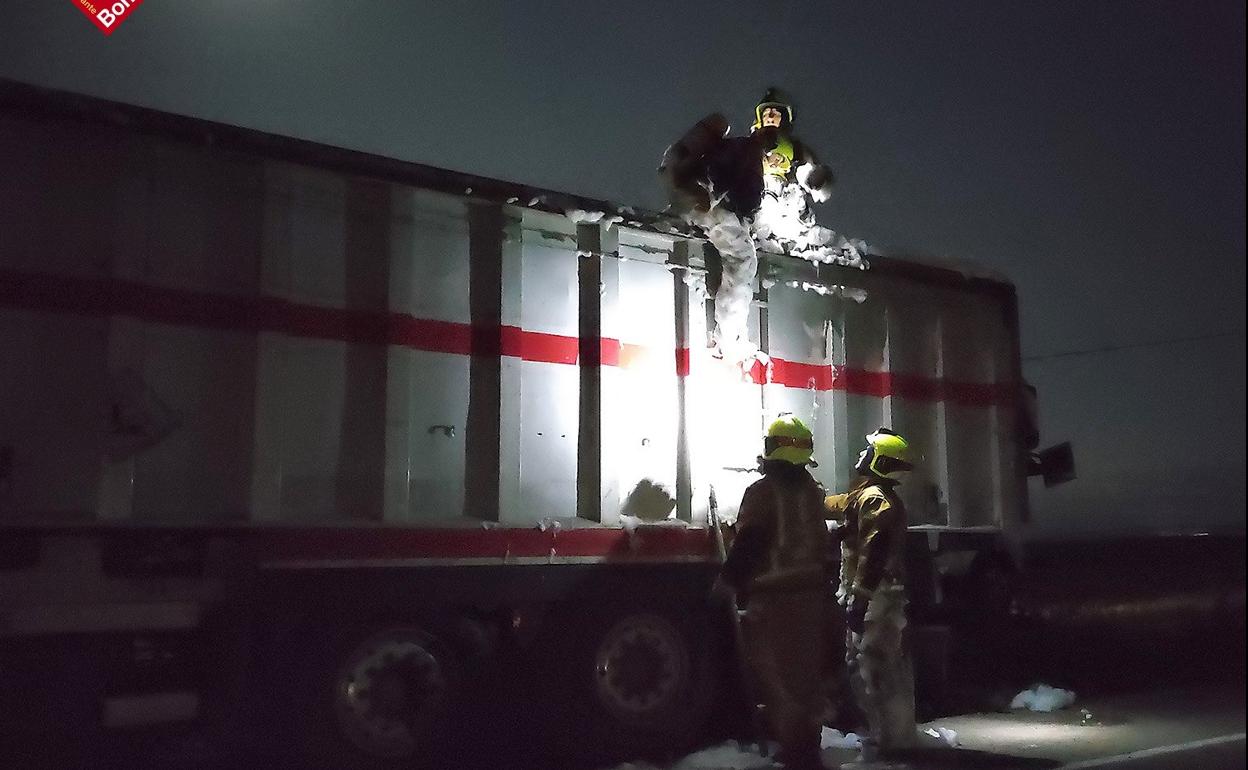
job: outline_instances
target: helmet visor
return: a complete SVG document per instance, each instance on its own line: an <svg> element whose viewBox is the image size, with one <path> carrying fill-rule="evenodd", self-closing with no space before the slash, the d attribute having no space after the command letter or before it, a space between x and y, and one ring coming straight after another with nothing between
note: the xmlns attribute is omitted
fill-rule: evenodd
<svg viewBox="0 0 1248 770"><path fill-rule="evenodd" d="M808 450L813 450L813 439L809 437L767 436L764 441L765 452L769 454L782 447L790 447Z"/></svg>

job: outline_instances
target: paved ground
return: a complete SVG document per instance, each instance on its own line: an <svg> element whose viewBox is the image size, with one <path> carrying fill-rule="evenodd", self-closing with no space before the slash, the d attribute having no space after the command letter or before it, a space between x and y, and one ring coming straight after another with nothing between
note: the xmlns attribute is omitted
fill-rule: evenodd
<svg viewBox="0 0 1248 770"><path fill-rule="evenodd" d="M891 765L900 768L1009 768L1016 767L1129 768L1133 770L1192 767L1207 770L1245 767L1245 692L1243 680L1231 683L1166 689L1145 693L1122 694L1082 699L1070 708L1048 714L1023 711L964 715L935 720L929 724L956 730L963 750L945 758L935 753L925 759ZM825 751L825 764L831 767L853 759L852 751Z"/></svg>
<svg viewBox="0 0 1248 770"><path fill-rule="evenodd" d="M950 770L954 768L978 768L989 770L1067 767L1071 770L1093 769L1156 770L1163 768L1191 768L1213 770L1245 767L1245 689L1242 677L1235 681L1081 699L1068 709L1046 714L1021 711L983 713L944 717L927 724L956 730L961 746L958 750L934 750L900 763L848 766L857 770L892 768L896 770ZM206 760L214 749L192 734L175 745L165 743L161 752L127 760L127 768L214 768L220 765ZM114 767L98 755L65 764L52 759L47 747L29 747L15 755L0 748L0 767ZM540 761L513 755L494 756L486 765L475 764L447 770L594 770L586 767L570 768L550 758ZM853 750L827 749L824 753L825 767L836 768L857 758ZM715 770L715 766L676 762L660 766L677 770Z"/></svg>
<svg viewBox="0 0 1248 770"><path fill-rule="evenodd" d="M911 770L1044 768L1154 770L1177 767L1210 770L1244 767L1245 683L1243 632L1188 634L1186 639L1121 621L1082 628L1052 626L1035 633L981 640L968 639L961 648L980 662L1010 661L967 689L971 697L955 698L957 712L927 723L957 731L962 748L915 757L891 767ZM127 770L232 770L239 767L286 767L295 738L269 733L257 736L263 757L244 763L222 759L233 738L210 738L193 728L182 734L119 742L85 736L59 741L22 741L0 734L0 770L123 768ZM541 707L560 696L546 688L516 686L528 695L523 708L500 691L492 700L497 708L471 715L470 741L455 740L453 764L441 764L437 770L601 770L611 762L574 762L544 746L539 736L560 728ZM1079 698L1072 708L1049 714L1004 711L1011 695L1033 678L1077 691ZM717 770L722 767L760 767L738 763L692 764L670 757L658 767L674 770ZM856 758L853 750L827 750L824 764L831 769ZM987 691L985 681L1015 683L1005 689ZM572 744L588 744L584 736L572 735Z"/></svg>

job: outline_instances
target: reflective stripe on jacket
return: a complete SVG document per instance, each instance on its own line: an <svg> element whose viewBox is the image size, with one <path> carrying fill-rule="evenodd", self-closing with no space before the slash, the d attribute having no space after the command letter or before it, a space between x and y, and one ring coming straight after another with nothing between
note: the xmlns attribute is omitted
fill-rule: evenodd
<svg viewBox="0 0 1248 770"><path fill-rule="evenodd" d="M800 590L823 585L826 579L825 564L827 537L822 489L805 468L787 463L773 463L764 465L764 477L750 486L743 497L736 525L737 535L724 566L724 578L736 588L750 590L789 589Z"/></svg>

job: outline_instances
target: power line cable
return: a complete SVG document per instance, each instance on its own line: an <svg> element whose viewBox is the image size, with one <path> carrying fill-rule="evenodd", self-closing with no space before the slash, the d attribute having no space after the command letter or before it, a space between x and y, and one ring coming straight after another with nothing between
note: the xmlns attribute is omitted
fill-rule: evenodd
<svg viewBox="0 0 1248 770"><path fill-rule="evenodd" d="M1245 333L1243 330L1236 330L1181 337L1156 340L1095 348L1066 351L1055 353L1023 357L1023 362L1030 362L1085 355L1100 354L1132 349L1156 347L1172 344L1201 341L1224 338L1243 337Z"/></svg>

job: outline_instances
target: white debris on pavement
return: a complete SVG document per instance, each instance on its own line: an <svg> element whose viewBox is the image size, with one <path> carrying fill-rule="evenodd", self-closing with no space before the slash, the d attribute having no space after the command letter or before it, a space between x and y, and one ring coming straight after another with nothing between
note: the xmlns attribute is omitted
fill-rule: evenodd
<svg viewBox="0 0 1248 770"><path fill-rule="evenodd" d="M959 746L958 736L956 731L942 727L927 727L921 733L933 741L952 748L955 748Z"/></svg>
<svg viewBox="0 0 1248 770"><path fill-rule="evenodd" d="M857 733L851 732L843 734L838 730L824 726L822 729L821 740L821 749L835 748L846 749L860 749L862 745L862 738Z"/></svg>
<svg viewBox="0 0 1248 770"><path fill-rule="evenodd" d="M1019 692L1012 700L1010 704L1011 709L1025 709L1036 712L1050 712L1064 708L1074 703L1076 696L1074 692L1054 687L1041 683L1030 689Z"/></svg>
<svg viewBox="0 0 1248 770"><path fill-rule="evenodd" d="M776 762L760 753L757 746L750 744L743 744L736 741L729 741L722 744L707 748L685 757L673 765L667 766L666 770L769 770L780 767ZM642 762L629 762L611 768L611 770L661 770L660 766Z"/></svg>

